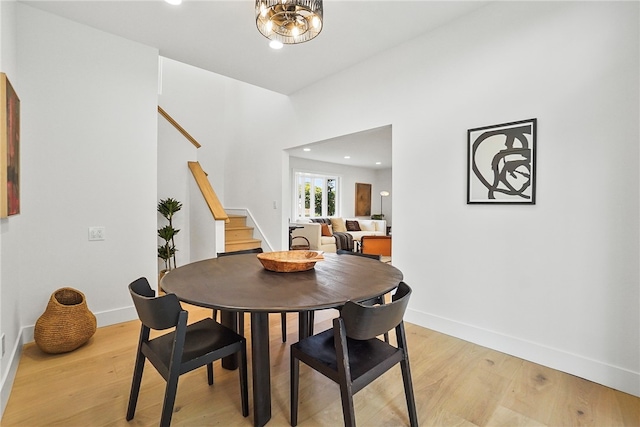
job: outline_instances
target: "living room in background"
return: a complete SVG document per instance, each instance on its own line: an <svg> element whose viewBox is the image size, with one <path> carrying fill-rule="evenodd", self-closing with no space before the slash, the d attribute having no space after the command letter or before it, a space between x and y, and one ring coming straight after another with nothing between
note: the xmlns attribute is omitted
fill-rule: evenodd
<svg viewBox="0 0 640 427"><path fill-rule="evenodd" d="M304 218L323 217L340 215L339 204L339 177L334 175L325 174L300 171L295 171L293 187L294 189L293 218Z"/></svg>

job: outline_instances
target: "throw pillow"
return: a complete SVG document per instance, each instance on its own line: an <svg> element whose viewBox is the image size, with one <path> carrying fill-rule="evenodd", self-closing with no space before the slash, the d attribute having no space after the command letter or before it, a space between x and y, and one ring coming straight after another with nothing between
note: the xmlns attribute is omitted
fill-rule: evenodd
<svg viewBox="0 0 640 427"><path fill-rule="evenodd" d="M332 229L331 231L331 226L324 223L322 224L321 225L321 235L324 236L330 237L333 236Z"/></svg>
<svg viewBox="0 0 640 427"><path fill-rule="evenodd" d="M345 232L347 231L346 227L344 223L344 219L342 218L331 218L331 223L333 230L334 234L336 232Z"/></svg>
<svg viewBox="0 0 640 427"><path fill-rule="evenodd" d="M349 231L361 231L358 221L346 220L346 230Z"/></svg>
<svg viewBox="0 0 640 427"><path fill-rule="evenodd" d="M358 223L360 227L361 231L376 231L375 224L370 220L359 220Z"/></svg>

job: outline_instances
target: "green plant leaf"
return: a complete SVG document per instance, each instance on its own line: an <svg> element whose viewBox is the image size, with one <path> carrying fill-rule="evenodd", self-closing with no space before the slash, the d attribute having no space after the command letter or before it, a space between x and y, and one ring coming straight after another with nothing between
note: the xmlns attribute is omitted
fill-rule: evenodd
<svg viewBox="0 0 640 427"><path fill-rule="evenodd" d="M158 230L158 236L164 240L169 242L176 233L176 230L172 227L168 225L159 229Z"/></svg>
<svg viewBox="0 0 640 427"><path fill-rule="evenodd" d="M168 199L161 200L158 204L157 209L160 214L167 219L170 220L175 213L182 209L182 203L172 198L166 198Z"/></svg>

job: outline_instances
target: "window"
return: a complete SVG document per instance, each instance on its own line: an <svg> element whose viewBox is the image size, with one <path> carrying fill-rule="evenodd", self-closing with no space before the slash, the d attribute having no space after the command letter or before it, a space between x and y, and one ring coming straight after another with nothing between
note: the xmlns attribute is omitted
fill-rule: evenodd
<svg viewBox="0 0 640 427"><path fill-rule="evenodd" d="M335 176L324 175L315 173L301 172L295 172L294 182L295 200L293 205L294 209L294 218L304 217L305 218L339 216L338 195L338 190L339 178Z"/></svg>

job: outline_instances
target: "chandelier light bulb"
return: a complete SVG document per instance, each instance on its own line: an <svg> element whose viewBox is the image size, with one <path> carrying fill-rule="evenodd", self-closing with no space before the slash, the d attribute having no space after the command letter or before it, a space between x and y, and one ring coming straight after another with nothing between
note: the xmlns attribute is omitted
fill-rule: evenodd
<svg viewBox="0 0 640 427"><path fill-rule="evenodd" d="M320 18L316 15L314 15L312 19L312 24L313 28L319 28L321 24Z"/></svg>
<svg viewBox="0 0 640 427"><path fill-rule="evenodd" d="M298 27L296 25L291 31L292 36L295 37L299 36L300 32Z"/></svg>

